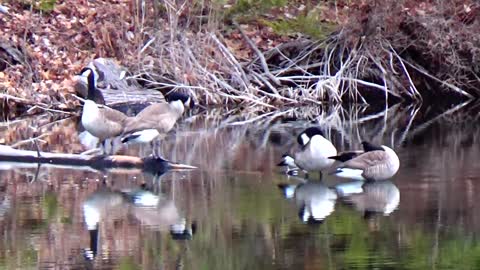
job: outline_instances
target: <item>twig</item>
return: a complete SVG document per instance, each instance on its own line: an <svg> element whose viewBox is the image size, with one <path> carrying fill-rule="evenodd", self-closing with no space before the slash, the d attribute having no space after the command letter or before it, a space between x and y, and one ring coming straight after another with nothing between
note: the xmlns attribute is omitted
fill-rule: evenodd
<svg viewBox="0 0 480 270"><path fill-rule="evenodd" d="M393 48L389 43L391 50L396 57L399 61L401 65L405 75L406 75L408 80L411 87L411 91L413 96L415 97L415 96L419 97L420 101L422 99L421 95L415 86L407 69L402 59Z"/></svg>
<svg viewBox="0 0 480 270"><path fill-rule="evenodd" d="M142 48L139 52L139 54L142 54L153 42L157 39L154 37L150 39Z"/></svg>
<svg viewBox="0 0 480 270"><path fill-rule="evenodd" d="M40 150L40 148L38 144L36 139L32 139L33 142L36 148L37 156L37 157L41 157Z"/></svg>
<svg viewBox="0 0 480 270"><path fill-rule="evenodd" d="M430 74L426 71L420 68L404 59L402 59L405 63L419 72L432 79L460 94L472 99L474 98L472 95L456 86L449 83L445 81L443 81L436 77Z"/></svg>
<svg viewBox="0 0 480 270"><path fill-rule="evenodd" d="M265 74L266 74L268 78L274 82L277 86L281 85L280 81L273 75L270 72L268 65L264 56L262 53L253 42L246 34L242 28L240 26L235 20L233 20L233 24L240 32L240 33L249 45L252 48L259 58ZM278 94L275 89L275 94Z"/></svg>
<svg viewBox="0 0 480 270"><path fill-rule="evenodd" d="M49 122L45 124L38 126L37 125L37 129L39 129L47 127L58 123L61 122L72 119L72 116L64 118Z"/></svg>
<svg viewBox="0 0 480 270"><path fill-rule="evenodd" d="M71 115L75 115L76 114L71 112L59 110L47 108L42 106L36 105L34 105L34 106L28 109L27 112L28 113L29 113L37 108L45 111L59 113Z"/></svg>
<svg viewBox="0 0 480 270"><path fill-rule="evenodd" d="M268 87L274 94L271 96L278 98L282 98L282 97L273 85L267 80L261 76L261 75L254 71L251 71L254 77L255 77Z"/></svg>
<svg viewBox="0 0 480 270"><path fill-rule="evenodd" d="M425 129L433 123L437 121L439 119L455 112L459 110L467 105L473 101L471 100L469 100L465 102L455 106L452 108L444 112L430 120L425 122L414 129L408 134L408 137L412 137L419 132Z"/></svg>
<svg viewBox="0 0 480 270"><path fill-rule="evenodd" d="M293 110L294 109L292 109L282 112L273 111L268 113L266 113L261 115L247 120L235 122L227 124L227 126L233 126L242 125L253 122L257 121L260 119L264 118L273 114L277 117L281 115L287 114L289 112Z"/></svg>
<svg viewBox="0 0 480 270"><path fill-rule="evenodd" d="M399 145L404 142L410 129L417 114L420 109L421 106L417 106L413 105L413 116L411 112L410 117L410 118L408 123L401 136L398 145Z"/></svg>
<svg viewBox="0 0 480 270"><path fill-rule="evenodd" d="M202 70L205 74L211 78L217 83L227 89L233 92L238 92L237 90L225 82L217 78L217 76L210 72L201 65L194 56L190 49L187 46L185 49L189 54L193 63ZM222 92L224 91L219 91L218 94L236 100L246 100L263 106L271 108L275 108L275 107L271 105L258 100L258 98L251 98L247 96L245 96L245 93L241 94L237 96L229 95L225 93Z"/></svg>
<svg viewBox="0 0 480 270"><path fill-rule="evenodd" d="M308 73L307 70L308 69L320 67L326 64L323 62L318 62L313 64L298 66L290 66L282 69L271 71L271 73L277 75L277 76L283 74L283 73L300 71L304 73Z"/></svg>
<svg viewBox="0 0 480 270"><path fill-rule="evenodd" d="M36 137L27 139L25 140L19 141L10 146L13 148L16 148L23 145L27 143L32 143L32 139L33 141L40 140L42 138L47 136L51 134L52 133L44 133Z"/></svg>
<svg viewBox="0 0 480 270"><path fill-rule="evenodd" d="M90 149L80 153L80 155L90 155L94 153L100 152L103 150L99 148L92 148L94 149Z"/></svg>
<svg viewBox="0 0 480 270"><path fill-rule="evenodd" d="M0 93L0 98L6 99L8 102L8 100L12 100L23 103L24 104L30 104L28 105L35 104L31 101L23 98L13 96L8 94Z"/></svg>
<svg viewBox="0 0 480 270"><path fill-rule="evenodd" d="M245 89L247 86L250 82L248 78L240 64L238 62L236 58L218 39L215 33L211 33L211 35L210 35L212 39L227 57L233 65L237 71L238 72L239 72L243 80L244 85Z"/></svg>
<svg viewBox="0 0 480 270"><path fill-rule="evenodd" d="M38 178L40 173L41 163L38 163L35 173L34 177L32 179L29 183L31 183L36 182ZM38 152L38 157L40 157L39 153Z"/></svg>

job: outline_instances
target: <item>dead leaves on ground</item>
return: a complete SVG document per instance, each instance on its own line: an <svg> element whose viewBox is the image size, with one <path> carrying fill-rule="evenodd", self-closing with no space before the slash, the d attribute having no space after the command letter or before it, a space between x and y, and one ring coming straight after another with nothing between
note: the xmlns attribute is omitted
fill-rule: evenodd
<svg viewBox="0 0 480 270"><path fill-rule="evenodd" d="M3 5L9 8L9 15L0 14L0 23L2 27L0 31L0 44L4 43L17 49L21 52L24 63L9 63L0 72L0 91L10 95L53 106L63 104L69 106L77 103L65 94L73 91L66 82L87 63L95 57L115 57L119 58L128 51L135 51L134 44L129 44L123 34L133 28L133 17L129 12L128 5L131 1L102 1L94 2L82 0L65 0L58 3L50 13L42 13L19 2L8 2Z"/></svg>

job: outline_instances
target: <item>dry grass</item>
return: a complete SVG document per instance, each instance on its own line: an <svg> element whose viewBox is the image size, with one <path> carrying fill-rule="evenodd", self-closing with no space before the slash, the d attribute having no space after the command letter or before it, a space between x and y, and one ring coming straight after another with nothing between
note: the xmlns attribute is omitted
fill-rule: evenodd
<svg viewBox="0 0 480 270"><path fill-rule="evenodd" d="M7 20L8 36L25 57L26 62L17 66L23 68L9 67L0 81L0 89L6 91L1 97L31 106L38 105L42 108L59 109L71 108L78 104L64 94L71 90L67 84L57 85L58 81L64 80L94 57L111 57L119 60L132 71L129 79L137 79L143 86L164 92L178 89L194 95L197 101L206 105L219 105L234 104L257 111L270 112L284 106L294 107L302 105L337 104L344 102L385 104L402 100L420 102L425 96L470 97L478 95L479 77L479 21L475 15L480 12L478 3L470 1L422 1L417 5L413 0L389 1L381 5L372 0L357 3L341 1L310 3L323 12L318 16L325 16L331 10L328 22L336 22L339 28L319 42L298 34L297 38L279 36L273 41L263 32L266 27L260 19L249 24L226 9L220 2L204 0L200 1L175 1L171 0L96 2L83 5L77 11L70 11L67 4L72 4L74 0L58 3L52 14L39 14L31 10L19 18L39 27L30 29ZM55 17L54 31L42 31ZM69 16L79 20L72 24L61 19ZM45 37L49 42L40 42L29 35ZM69 40L74 40L76 46L64 46ZM265 38L277 46L265 46ZM49 59L57 60L52 64ZM239 1L227 1L234 4Z"/></svg>
<svg viewBox="0 0 480 270"><path fill-rule="evenodd" d="M233 17L231 27L239 32L241 37L254 56L250 61L246 61L228 46L223 37L222 26L216 9L207 5L190 8L183 2L165 0L157 2L166 8L158 23L169 26L161 29L151 28L147 31L149 37L140 47L134 73L151 87L162 89L182 89L195 95L196 99L206 104L242 104L249 107L258 107L267 112L279 106L294 106L326 102L336 104L346 101L362 103L387 103L392 97L396 101L405 99L420 102L428 91L433 91L432 95L444 93L448 96L457 96L471 98L477 94L467 86L467 81L475 80L475 67L467 68L466 61L475 59L476 52L474 39L469 44L465 38L457 41L451 26L461 24L457 17L447 20L446 10L459 4L426 6L424 11L417 9L407 12L409 1L402 3L388 3L379 7L370 0L365 4L369 11L359 9L352 12L352 19L344 23L340 29L321 42L301 38L280 45L268 51L261 51L255 44L250 34ZM460 41L470 48L471 58L462 57L462 51L448 48L448 44L458 47ZM435 69L426 64L432 59L447 58L442 68ZM459 37L475 32L473 25L466 25ZM419 33L409 33L408 28L423 25ZM445 89L445 93L423 88L427 86ZM414 58L416 51L425 52L421 57ZM467 4L468 8L474 11L478 7ZM199 19L200 14L209 14L203 20ZM367 98L371 93L375 93L375 99ZM437 42L434 47L430 46L430 42Z"/></svg>

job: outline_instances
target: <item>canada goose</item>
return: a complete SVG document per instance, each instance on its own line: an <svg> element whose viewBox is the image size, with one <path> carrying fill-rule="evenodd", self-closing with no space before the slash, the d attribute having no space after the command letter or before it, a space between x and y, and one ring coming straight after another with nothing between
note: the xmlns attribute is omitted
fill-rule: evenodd
<svg viewBox="0 0 480 270"><path fill-rule="evenodd" d="M332 173L340 176L345 175L350 178L360 180L370 180L374 181L379 180L385 180L390 178L395 175L399 168L400 162L396 153L390 148L384 145L380 146L372 144L368 142L361 142L365 152L357 155L353 155L353 158L344 160L342 164ZM331 157L332 160L339 158L336 156ZM349 171L348 174L344 172Z"/></svg>
<svg viewBox="0 0 480 270"><path fill-rule="evenodd" d="M334 162L334 160L328 158L336 155L337 151L334 145L324 137L323 132L317 127L309 127L297 136L297 141L298 143L296 151L294 152L293 157L287 154L283 155L282 162L277 165L282 166L287 166L291 167L296 166L306 172L319 171L321 176L323 170L329 168Z"/></svg>
<svg viewBox="0 0 480 270"><path fill-rule="evenodd" d="M296 203L299 208L299 218L305 223L320 223L335 210L334 209L337 197L336 193L325 185L320 182L310 182L309 181L296 185L284 185L280 184L279 187L283 190L285 198L295 198Z"/></svg>
<svg viewBox="0 0 480 270"><path fill-rule="evenodd" d="M156 103L149 106L144 109L134 117L127 120L122 134L121 143L139 143L150 142L153 148L153 152L156 157L159 157L156 147L153 143L156 138L166 135L173 127L177 121L182 115L184 113L185 107L192 108L194 107L194 102L189 95L175 92L166 95L167 102L163 103Z"/></svg>
<svg viewBox="0 0 480 270"><path fill-rule="evenodd" d="M341 199L346 202L354 205L357 210L363 212L365 217L371 216L371 214L380 213L387 215L391 214L398 206L400 202L400 191L391 181L387 180L371 182L363 182L362 189L364 189L362 193L348 195Z"/></svg>
<svg viewBox="0 0 480 270"><path fill-rule="evenodd" d="M81 123L86 130L94 136L97 137L102 144L104 152L106 148L105 141L110 138L120 135L123 131L124 123L128 117L121 112L104 106L100 107L93 100L95 93L94 75L93 70L89 68L85 68L84 74L88 77L88 96L84 103L81 119Z"/></svg>

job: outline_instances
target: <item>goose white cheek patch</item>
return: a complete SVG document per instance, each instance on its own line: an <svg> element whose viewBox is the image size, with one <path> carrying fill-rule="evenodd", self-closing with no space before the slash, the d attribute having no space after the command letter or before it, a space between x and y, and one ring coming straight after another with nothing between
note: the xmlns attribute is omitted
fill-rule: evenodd
<svg viewBox="0 0 480 270"><path fill-rule="evenodd" d="M301 134L300 138L302 142L302 145L305 146L310 140L310 138L304 133L302 134Z"/></svg>

